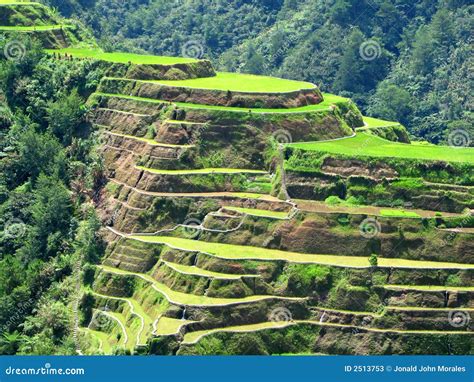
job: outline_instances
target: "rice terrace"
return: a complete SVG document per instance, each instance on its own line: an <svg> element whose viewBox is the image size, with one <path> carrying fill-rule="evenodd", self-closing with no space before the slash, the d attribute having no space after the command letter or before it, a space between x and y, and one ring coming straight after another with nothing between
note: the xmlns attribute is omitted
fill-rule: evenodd
<svg viewBox="0 0 474 382"><path fill-rule="evenodd" d="M37 139L17 122L34 121L39 117L10 113L1 124L27 136L37 171L27 170L14 143L0 145L2 173L25 182L0 181L0 208L7 220L34 218L45 223L32 231L31 241L48 253L36 261L50 264L40 274L55 274L54 282L31 276L37 288L65 303L65 313L52 303L47 308L70 323L60 330L69 331L73 350L82 355L119 354L162 355L326 354L331 355L438 354L472 355L474 295L474 148L414 140L402 123L364 116L355 102L347 97L321 91L319 85L304 81L217 70L217 64L209 59L136 54L102 49L83 24L63 17L43 3L0 0L0 32L6 40L27 41L26 58L29 50L41 52L40 71L24 82L15 75L31 65L30 58L4 78L19 86L15 94L19 101L10 101L13 91L1 95L0 100L20 109L38 93L51 98L38 102L41 117L51 122L36 125L45 135ZM40 81L73 85L84 100L81 123L68 132L54 127L54 118L77 101L55 107L48 87L34 88ZM63 205L81 212L66 224L57 201L55 213L43 215L48 190L67 199ZM44 187L27 214L17 218L13 211L29 203L27 193L38 187ZM68 149L48 162L31 147L44 146L53 154L61 144ZM2 256L2 272L19 273L23 263ZM64 189L46 178L65 175L71 188ZM63 245L58 237L77 228L78 236ZM17 249L18 241L1 241L2 250ZM47 225L56 227L56 234L41 236ZM24 259L34 258L33 250L19 250ZM70 254L52 260L53 249ZM23 330L34 332L35 324L27 320ZM17 345L26 354L28 345ZM55 143L46 139L56 134ZM13 290L18 281L8 283ZM28 293L22 287L15 293Z"/></svg>

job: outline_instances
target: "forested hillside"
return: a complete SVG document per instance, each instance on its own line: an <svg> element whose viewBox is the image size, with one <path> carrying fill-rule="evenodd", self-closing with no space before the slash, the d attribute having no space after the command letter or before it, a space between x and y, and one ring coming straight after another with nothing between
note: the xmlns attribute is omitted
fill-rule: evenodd
<svg viewBox="0 0 474 382"><path fill-rule="evenodd" d="M188 1L140 0L129 1L115 0L47 0L64 14L80 17L92 27L104 46L134 51L147 51L157 54L182 55L184 49L185 53L217 59L219 69L280 76L310 81L318 84L325 90L353 98L364 111L373 116L400 121L416 136L435 142L446 142L449 132L460 129L472 138L472 75L469 70L473 64L472 44L473 6L466 0L360 0L286 0L268 1L246 0L211 0Z"/></svg>

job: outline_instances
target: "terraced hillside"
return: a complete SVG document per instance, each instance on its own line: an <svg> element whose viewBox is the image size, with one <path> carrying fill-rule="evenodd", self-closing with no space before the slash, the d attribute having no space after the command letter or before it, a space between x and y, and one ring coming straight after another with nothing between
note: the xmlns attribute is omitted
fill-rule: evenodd
<svg viewBox="0 0 474 382"><path fill-rule="evenodd" d="M80 326L81 353L86 354L131 352L141 354L472 354L473 335L474 285L473 196L474 150L412 144L402 125L364 117L351 100L320 92L316 85L283 79L216 72L209 61L104 52L94 48L73 47L48 51L50 55L99 61L108 71L89 101L91 123L103 133L102 152L108 180L97 201L108 246L102 263L84 266Z"/></svg>
<svg viewBox="0 0 474 382"><path fill-rule="evenodd" d="M37 2L0 0L0 33L11 34L17 33L28 34L39 40L47 48L64 48L78 43L83 40L83 36L89 36L87 31L77 22L70 20L65 20L60 16L56 14L49 8Z"/></svg>
<svg viewBox="0 0 474 382"><path fill-rule="evenodd" d="M100 209L109 226L107 257L93 272L88 287L85 322L93 322L118 298L141 306L145 325L137 335L132 321L122 320L127 339L137 337L135 351L154 354L254 354L319 353L338 354L471 353L473 331L468 320L472 311L474 252L471 230L473 220L467 208L472 208L473 150L411 145L405 130L399 124L362 117L353 103L344 98L320 93L314 85L264 77L219 73L210 76L181 80L120 78L114 75L104 78L90 102L95 108L93 122L105 132L104 157L110 177ZM385 194L380 202L367 199L368 207L354 202L353 194L340 192L344 175L369 194L378 179L390 193L406 188L406 198L399 201ZM101 349L122 346L116 339L120 325L109 319L102 327L87 331L86 351L94 353L94 343L108 342ZM358 163L367 160L374 168L341 164L343 174L331 173L324 161L328 155L343 155ZM410 194L412 183L433 193L450 192L437 206ZM315 181L319 175L329 186L319 194ZM298 184L302 167L314 178ZM426 180L415 177L423 169ZM399 169L407 166L407 178ZM146 345L137 338L147 338ZM388 168L392 162L400 167Z"/></svg>

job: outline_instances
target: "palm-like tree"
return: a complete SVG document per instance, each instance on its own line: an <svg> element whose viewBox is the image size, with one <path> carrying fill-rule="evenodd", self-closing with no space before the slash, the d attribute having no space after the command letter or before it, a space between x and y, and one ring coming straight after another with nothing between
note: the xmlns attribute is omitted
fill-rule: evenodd
<svg viewBox="0 0 474 382"><path fill-rule="evenodd" d="M12 355L16 353L23 339L21 334L17 331L10 333L7 332L2 334L0 338L0 353L3 354L8 355Z"/></svg>

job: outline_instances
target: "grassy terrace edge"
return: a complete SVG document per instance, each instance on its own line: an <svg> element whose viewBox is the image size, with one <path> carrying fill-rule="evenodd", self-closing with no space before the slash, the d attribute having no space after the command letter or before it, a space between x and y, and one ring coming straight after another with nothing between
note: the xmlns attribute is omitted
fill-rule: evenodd
<svg viewBox="0 0 474 382"><path fill-rule="evenodd" d="M67 54L79 58L87 58L114 63L125 64L130 63L140 65L169 65L195 63L200 61L192 58L161 56L145 55L129 53L115 52L110 53L104 52L98 49L82 48L66 48L62 49L49 49L45 51L50 54Z"/></svg>
<svg viewBox="0 0 474 382"><path fill-rule="evenodd" d="M164 236L151 236L129 235L123 237L147 243L167 245L171 248L181 249L188 251L203 252L219 258L235 260L257 260L286 261L292 263L317 264L341 267L356 268L371 268L368 258L363 257L330 255L320 254L308 254L278 250L247 246L226 244L214 243ZM468 264L441 262L409 260L394 258L379 258L379 267L384 268L388 267L399 268L428 269L474 269L474 264Z"/></svg>
<svg viewBox="0 0 474 382"><path fill-rule="evenodd" d="M255 114L293 114L315 112L330 111L332 104L344 102L351 102L349 99L330 94L323 93L324 99L323 103L295 108L278 109L258 108L243 108L239 107L217 106L179 102L172 102L172 104L182 108L209 110L225 111L245 113L249 113L249 111ZM118 94L96 92L94 95L113 98L113 97L151 103L164 104L170 104L170 102L168 101Z"/></svg>
<svg viewBox="0 0 474 382"><path fill-rule="evenodd" d="M216 90L225 91L270 94L287 93L305 90L317 89L317 86L308 82L298 81L266 76L236 73L217 72L217 76L183 80L162 80L146 81L166 86L195 89Z"/></svg>
<svg viewBox="0 0 474 382"><path fill-rule="evenodd" d="M474 148L458 148L446 146L407 144L389 141L374 135L361 132L354 136L331 141L308 142L292 143L286 147L298 149L305 151L313 151L346 156L351 157L358 156L380 158L393 158L423 160L466 163L474 165Z"/></svg>

